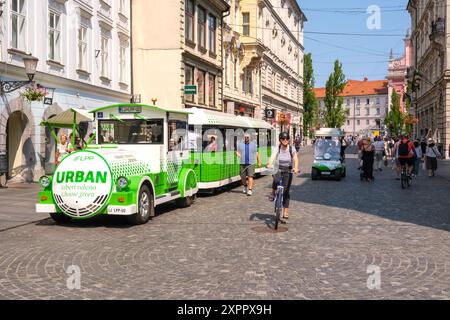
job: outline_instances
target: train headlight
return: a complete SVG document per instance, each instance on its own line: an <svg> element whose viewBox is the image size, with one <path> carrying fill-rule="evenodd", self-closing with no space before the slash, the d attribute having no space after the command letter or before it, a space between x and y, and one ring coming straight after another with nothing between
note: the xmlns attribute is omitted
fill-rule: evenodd
<svg viewBox="0 0 450 320"><path fill-rule="evenodd" d="M48 176L44 176L40 178L39 182L42 187L47 188L47 187L51 185L50 184L51 182L49 177Z"/></svg>
<svg viewBox="0 0 450 320"><path fill-rule="evenodd" d="M127 178L123 177L119 177L117 180L117 185L119 189L123 189L127 187L129 184L129 180Z"/></svg>

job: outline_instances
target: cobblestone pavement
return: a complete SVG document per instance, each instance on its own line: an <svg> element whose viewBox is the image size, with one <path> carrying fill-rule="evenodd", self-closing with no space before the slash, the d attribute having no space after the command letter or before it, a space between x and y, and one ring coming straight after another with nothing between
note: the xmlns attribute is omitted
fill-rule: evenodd
<svg viewBox="0 0 450 320"><path fill-rule="evenodd" d="M26 183L14 183L7 185L7 188L0 188L0 231L24 225L30 223L36 222L49 216L46 214L39 214L35 213L35 206L38 192L41 189L37 183L30 184Z"/></svg>
<svg viewBox="0 0 450 320"><path fill-rule="evenodd" d="M271 233L266 225L272 223L272 204L265 198L270 189L270 177L259 178L256 183L256 194L252 197L243 196L239 187L210 196L201 196L190 209L177 209L173 204L158 209L159 215L146 225L130 228L122 219L104 218L95 221L57 226L50 219L0 232L0 299L450 299L450 216L449 181L440 177L430 179L422 173L410 190L402 190L391 169L376 173L376 180L373 184L360 182L354 155L348 155L349 175L342 181L311 181L309 176L311 161L310 148L300 156L303 173L295 179L292 193L291 210L286 232ZM80 266L81 274L81 289L67 289L67 268L72 265ZM381 283L379 289L368 289L368 278L376 275L367 272L370 265L379 266Z"/></svg>

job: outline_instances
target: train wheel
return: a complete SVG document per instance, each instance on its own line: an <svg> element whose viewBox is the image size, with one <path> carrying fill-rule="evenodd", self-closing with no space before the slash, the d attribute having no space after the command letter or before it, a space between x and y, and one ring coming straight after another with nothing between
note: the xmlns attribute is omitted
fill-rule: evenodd
<svg viewBox="0 0 450 320"><path fill-rule="evenodd" d="M150 191L148 187L144 185L141 188L139 192L138 212L133 215L128 217L129 222L134 225L138 225L147 223L152 216L154 216L154 201L153 196Z"/></svg>

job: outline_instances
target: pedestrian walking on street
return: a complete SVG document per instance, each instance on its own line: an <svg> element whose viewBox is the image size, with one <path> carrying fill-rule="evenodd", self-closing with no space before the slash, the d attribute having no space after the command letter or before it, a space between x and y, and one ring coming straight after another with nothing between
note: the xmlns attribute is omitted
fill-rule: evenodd
<svg viewBox="0 0 450 320"><path fill-rule="evenodd" d="M363 141L365 142L364 143L362 149L362 154L361 158L363 163L362 167L363 171L362 178L369 182L373 182L374 180L373 173L373 169L375 153L375 148L371 142L369 137Z"/></svg>
<svg viewBox="0 0 450 320"><path fill-rule="evenodd" d="M359 167L358 169L361 169L363 164L362 163L362 151L364 144L366 141L366 139L365 138L361 138L357 143L357 151L358 155Z"/></svg>
<svg viewBox="0 0 450 320"><path fill-rule="evenodd" d="M392 161L393 165L392 169L395 169L396 171L396 180L400 180L401 171L401 167L399 158L398 149L400 143L400 139L398 138L394 138L394 145L392 149L392 157L393 157Z"/></svg>
<svg viewBox="0 0 450 320"><path fill-rule="evenodd" d="M300 135L298 134L297 133L295 140L295 148L297 153L299 153L302 140Z"/></svg>
<svg viewBox="0 0 450 320"><path fill-rule="evenodd" d="M422 162L423 162L423 156L422 149L418 140L416 140L412 143L414 143L415 151L414 165L413 170L413 176L418 176L420 167Z"/></svg>
<svg viewBox="0 0 450 320"><path fill-rule="evenodd" d="M422 138L420 145L421 146L422 154L425 155L426 153L426 151L428 144L425 138Z"/></svg>
<svg viewBox="0 0 450 320"><path fill-rule="evenodd" d="M389 159L391 156L391 152L393 145L393 144L390 139L386 137L384 140L385 152L386 159Z"/></svg>
<svg viewBox="0 0 450 320"><path fill-rule="evenodd" d="M256 142L251 141L251 136L249 133L245 133L243 142L239 143L238 148L236 154L240 159L240 174L243 187L243 192L249 196L253 195L253 190L255 170L256 159L259 167L261 167L261 163L259 151L258 153L257 148ZM248 178L248 183L246 182Z"/></svg>
<svg viewBox="0 0 450 320"><path fill-rule="evenodd" d="M426 151L426 168L428 172L429 177L433 177L435 176L435 172L437 169L437 159L442 157L442 156L437 148L433 139L429 139L428 144Z"/></svg>
<svg viewBox="0 0 450 320"><path fill-rule="evenodd" d="M347 148L350 144L348 140L343 137L341 137L340 142L341 143L340 150L340 156L343 162L344 160L345 162L345 152Z"/></svg>
<svg viewBox="0 0 450 320"><path fill-rule="evenodd" d="M375 138L374 146L375 152L375 170L382 171L383 162L384 150L384 143L381 138L377 137L378 138Z"/></svg>

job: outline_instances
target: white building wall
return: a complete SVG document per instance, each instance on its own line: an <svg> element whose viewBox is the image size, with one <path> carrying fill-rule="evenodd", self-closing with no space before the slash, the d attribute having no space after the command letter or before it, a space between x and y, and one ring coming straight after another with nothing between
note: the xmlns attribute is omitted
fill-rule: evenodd
<svg viewBox="0 0 450 320"><path fill-rule="evenodd" d="M297 129L301 129L303 116L303 59L304 55L303 36L303 28L306 18L302 15L297 14L292 1L286 0L266 0L259 18L262 33L261 38L265 46L269 49L265 55L262 71L263 109L272 108L284 113L290 113L292 117L292 126L296 126Z"/></svg>
<svg viewBox="0 0 450 320"><path fill-rule="evenodd" d="M343 127L344 131L348 134L361 134L366 131L370 131L378 126L376 120L381 120L381 125L383 125L384 120L389 110L388 103L388 95L369 95L367 96L348 96L344 97L343 107L348 110L349 114ZM323 98L319 98L319 109L322 111L325 107ZM369 114L366 113L366 107L369 111ZM367 99L369 99L369 104L367 104ZM359 99L359 105L357 104Z"/></svg>
<svg viewBox="0 0 450 320"><path fill-rule="evenodd" d="M24 13L26 17L26 25L25 29L26 39L24 48L14 49L12 43L12 0L6 0L3 6L3 14L0 20L0 80L26 80L23 64L23 55L30 54L39 59L35 79L35 83L48 88L54 88L53 105L49 106L39 102L28 103L20 95L22 89L4 95L0 101L0 153L11 152L7 149L7 127L9 116L14 112L23 112L29 122L33 144L29 144L36 154L32 162L23 159L23 164L28 170L28 174L17 174L17 180L37 180L43 172L46 165L43 161L46 145L43 128L39 126L40 122L57 113L73 107L90 109L110 104L130 101L131 85L130 0L125 0L125 10L119 13L119 0L24 0ZM60 16L60 58L51 60L49 56L49 14L50 10ZM81 25L87 27L88 31L86 54L87 62L84 70L80 70L78 62L78 30ZM109 57L108 62L109 74L108 79L101 77L101 36L102 30L106 30L109 37L108 53ZM121 82L119 78L120 66L119 54L121 41L128 44L125 56L125 79Z"/></svg>

